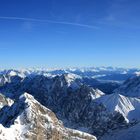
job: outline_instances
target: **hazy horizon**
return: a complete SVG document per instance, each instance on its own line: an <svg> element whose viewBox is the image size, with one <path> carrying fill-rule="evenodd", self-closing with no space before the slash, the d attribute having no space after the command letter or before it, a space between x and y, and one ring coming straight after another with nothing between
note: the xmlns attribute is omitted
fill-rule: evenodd
<svg viewBox="0 0 140 140"><path fill-rule="evenodd" d="M95 66L91 65L93 66L80 66L76 67L78 66L64 67L46 67L48 66L40 67L36 66L30 67L0 67L0 70L26 70L30 69L39 70L59 70L74 69L95 69L93 68L98 69L99 67L99 69L103 68L107 68L120 69L138 69L139 71L140 67L124 67L110 66Z"/></svg>

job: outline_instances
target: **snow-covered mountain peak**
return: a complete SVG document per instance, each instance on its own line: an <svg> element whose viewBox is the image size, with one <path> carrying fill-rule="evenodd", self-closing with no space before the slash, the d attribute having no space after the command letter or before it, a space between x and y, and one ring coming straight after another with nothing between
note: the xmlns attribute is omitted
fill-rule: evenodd
<svg viewBox="0 0 140 140"><path fill-rule="evenodd" d="M135 74L136 76L140 76L140 71L136 71Z"/></svg>
<svg viewBox="0 0 140 140"><path fill-rule="evenodd" d="M10 71L8 75L11 76L16 76L18 74L14 71Z"/></svg>
<svg viewBox="0 0 140 140"><path fill-rule="evenodd" d="M20 96L19 100L16 102L10 107L3 108L1 112L0 113L0 121L3 125L4 126L0 125L0 130L1 136L0 134L0 139L13 140L18 139L22 140L27 139L34 139L41 140L45 139L50 140L57 140L55 139L61 140L65 140L69 139L74 140L83 140L87 139L91 140L95 140L97 139L93 136L82 132L69 129L64 127L62 123L58 120L53 112L47 108L43 106L37 101L32 97L34 96L27 94L29 93L25 93L21 96Z"/></svg>
<svg viewBox="0 0 140 140"><path fill-rule="evenodd" d="M102 96L101 98L97 99L97 101L98 101L103 104L104 104L107 109L112 112L116 111L122 114L126 120L127 122L135 120L140 120L139 117L140 119L140 109L139 111L140 105L140 99L128 97L126 97L122 95L115 93L114 94Z"/></svg>
<svg viewBox="0 0 140 140"><path fill-rule="evenodd" d="M81 80L80 82L81 77L77 75L69 73L65 73L67 74L64 74L60 76L56 76L55 81L55 86L60 85L60 87L66 88L67 86L67 88L70 87L73 89L75 89L80 88L78 87L82 85Z"/></svg>
<svg viewBox="0 0 140 140"><path fill-rule="evenodd" d="M20 96L19 99L20 100L22 100L26 102L33 102L35 100L33 96L25 92L25 93Z"/></svg>
<svg viewBox="0 0 140 140"><path fill-rule="evenodd" d="M14 102L14 101L10 99L5 97L4 95L0 94L0 109L6 105L11 106Z"/></svg>
<svg viewBox="0 0 140 140"><path fill-rule="evenodd" d="M82 77L78 75L71 73L67 73L62 75L64 76L66 80L70 80L81 79Z"/></svg>
<svg viewBox="0 0 140 140"><path fill-rule="evenodd" d="M93 100L99 98L104 95L105 95L103 92L98 89L95 89L91 88L91 92L89 92L91 97L92 97Z"/></svg>

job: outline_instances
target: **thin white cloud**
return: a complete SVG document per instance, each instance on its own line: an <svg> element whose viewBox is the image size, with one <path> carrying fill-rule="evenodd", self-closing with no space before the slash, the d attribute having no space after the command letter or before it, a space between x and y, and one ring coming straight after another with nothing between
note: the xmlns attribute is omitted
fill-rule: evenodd
<svg viewBox="0 0 140 140"><path fill-rule="evenodd" d="M77 23L72 22L58 21L43 19L30 18L16 17L2 17L1 15L0 19L3 20L18 20L27 21L40 22L44 22L56 24L60 24L69 25L83 27L93 29L99 29L97 28L99 27L90 25Z"/></svg>

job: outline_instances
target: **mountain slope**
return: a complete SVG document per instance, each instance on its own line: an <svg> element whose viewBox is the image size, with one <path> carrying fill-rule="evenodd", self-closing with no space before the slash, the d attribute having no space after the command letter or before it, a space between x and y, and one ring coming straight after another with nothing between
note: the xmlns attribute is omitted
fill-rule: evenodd
<svg viewBox="0 0 140 140"><path fill-rule="evenodd" d="M116 111L122 114L125 118L127 122L136 120L140 120L140 99L128 97L126 97L122 95L115 93L114 94L102 96L102 97L96 100L97 101L103 104L110 112L114 112Z"/></svg>
<svg viewBox="0 0 140 140"><path fill-rule="evenodd" d="M140 138L140 124L138 124L132 127L128 128L127 128L120 130L115 131L107 134L100 139L103 140L139 140Z"/></svg>
<svg viewBox="0 0 140 140"><path fill-rule="evenodd" d="M122 86L115 90L115 93L121 94L129 97L135 97L140 98L140 76L138 75L135 77L133 77L124 82L124 84Z"/></svg>
<svg viewBox="0 0 140 140"><path fill-rule="evenodd" d="M18 101L14 103L11 107L4 107L0 112L0 121L3 125L4 126L0 125L0 130L1 136L0 134L0 139L13 140L18 139L22 140L27 139L34 139L39 140L43 139L52 140L65 140L69 139L74 140L95 140L97 139L93 136L79 131L72 130L64 127L61 122L57 119L54 113L50 110L43 106L38 102L30 95L26 93L24 93L19 99Z"/></svg>
<svg viewBox="0 0 140 140"><path fill-rule="evenodd" d="M97 136L101 136L109 130L111 129L115 129L123 127L126 123L126 122L122 114L114 112L110 112L106 109L102 103L96 103L95 100L96 99L101 97L105 95L98 89L94 89L84 84L74 75L68 74L64 74L64 75L52 77L48 77L41 75L32 75L18 81L16 80L13 82L5 84L1 89L2 92L6 95L16 100L18 100L19 96L26 92L32 95L39 103L52 110L57 116L59 120L63 121L64 125L67 127L75 129L84 131Z"/></svg>
<svg viewBox="0 0 140 140"><path fill-rule="evenodd" d="M124 129L130 127L139 121L140 115L140 99L136 98L125 97L124 95L118 94L122 90L124 94L128 92L130 95L130 91L136 93L139 89L139 77L129 79L126 83L116 90L116 93L109 95L105 95L101 90L95 89L90 86L93 84L101 84L93 79L84 77L70 73L71 70L67 70L57 71L58 73L61 72L62 74L55 76L50 73L48 75L48 71L32 71L32 70L20 72L18 71L9 70L4 72L3 75L1 72L0 83L0 92L6 96L0 95L0 123L3 125L0 125L0 139L11 139L7 136L12 136L13 139L32 139L36 137L39 139L71 139L75 140L86 139L95 139L94 135L100 138L104 135L110 132ZM88 71L82 71L89 75L91 73ZM115 72L111 69L110 69L110 74ZM103 83L106 88L111 87ZM10 97L13 101L5 97L5 96ZM86 134L88 133L93 135Z"/></svg>

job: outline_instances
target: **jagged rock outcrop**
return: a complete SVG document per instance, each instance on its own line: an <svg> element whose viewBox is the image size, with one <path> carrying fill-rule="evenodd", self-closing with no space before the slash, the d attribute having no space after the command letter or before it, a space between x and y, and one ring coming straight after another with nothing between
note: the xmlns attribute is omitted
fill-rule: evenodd
<svg viewBox="0 0 140 140"><path fill-rule="evenodd" d="M11 106L14 102L14 101L10 99L5 97L4 95L0 94L0 111L4 106L8 105L6 106Z"/></svg>
<svg viewBox="0 0 140 140"><path fill-rule="evenodd" d="M4 139L9 140L14 139L12 140L18 139L22 140L26 139L30 140L34 139L37 140L45 140L43 139L52 140L69 140L67 139L74 140L97 140L94 136L78 131L66 128L63 125L56 117L54 113L50 110L43 106L38 102L30 95L26 93L25 93L21 96L20 96L19 100L14 103L11 107L4 107L0 112L0 121L3 125L0 125L0 139Z"/></svg>
<svg viewBox="0 0 140 140"><path fill-rule="evenodd" d="M95 100L96 99L104 95L101 91L96 89L96 90L80 82L79 79L75 78L74 75L66 74L63 75L54 77L55 78L46 77L42 75L39 75L29 76L25 78L21 81L17 82L17 86L16 87L16 82L13 83L9 83L4 86L3 86L2 90L6 95L10 93L10 97L15 98L13 99L18 99L20 95L24 92L28 92L30 94L43 105L48 108L52 110L57 116L59 120L63 121L65 126L72 128L73 128L87 132L93 134L97 136L101 136L105 133L111 129L119 128L123 126L127 123L126 122L124 118L120 113L107 111L105 107L102 103L96 103ZM111 123L111 128L110 126Z"/></svg>
<svg viewBox="0 0 140 140"><path fill-rule="evenodd" d="M70 74L65 74L58 76L52 77L48 77L43 75L39 75L33 74L23 78L19 76L12 76L10 82L5 83L1 88L0 86L0 91L7 96L16 100L15 105L18 101L20 96L25 92L27 92L35 98L39 103L45 107L50 109L56 114L57 118L63 122L64 126L74 129L80 130L100 137L110 131L115 130L121 129L129 126L129 118L131 115L131 119L136 118L133 114L137 113L137 119L139 116L139 109L136 109L133 113L133 108L139 107L139 99L129 99L123 96L118 94L106 95L98 89L94 89L81 81L80 77L74 75L69 73ZM16 120L13 118L17 117L16 113L9 119L3 119L6 117L1 117L1 123L7 127L15 122L13 121L8 122L7 120ZM9 113L9 107L5 107L1 110L7 110ZM108 109L108 106L114 108L111 110ZM22 111L22 105L18 109ZM117 98L113 96L118 95ZM125 109L128 108L129 110Z"/></svg>

